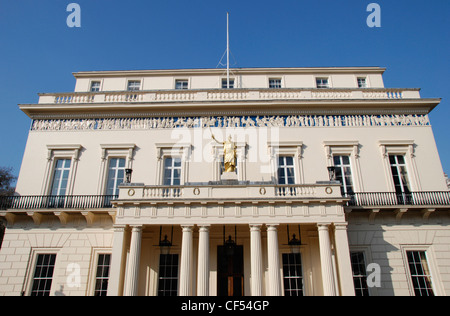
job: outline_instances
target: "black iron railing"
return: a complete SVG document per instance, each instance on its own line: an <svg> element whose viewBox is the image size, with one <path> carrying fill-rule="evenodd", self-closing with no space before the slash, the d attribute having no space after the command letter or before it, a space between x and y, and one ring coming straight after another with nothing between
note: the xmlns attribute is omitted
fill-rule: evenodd
<svg viewBox="0 0 450 316"><path fill-rule="evenodd" d="M429 205L450 205L450 191L426 191L422 192L399 193L391 192L374 192L354 193L348 196L350 199L347 206L385 206L408 205L428 206Z"/></svg>
<svg viewBox="0 0 450 316"><path fill-rule="evenodd" d="M115 195L72 195L70 196L6 196L0 197L0 209L4 210L9 209L79 209L102 208L112 208L112 204L111 201L119 198Z"/></svg>

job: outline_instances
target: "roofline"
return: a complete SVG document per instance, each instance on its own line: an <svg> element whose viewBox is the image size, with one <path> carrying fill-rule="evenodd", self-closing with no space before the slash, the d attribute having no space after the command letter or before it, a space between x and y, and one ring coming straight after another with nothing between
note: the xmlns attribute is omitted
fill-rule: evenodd
<svg viewBox="0 0 450 316"><path fill-rule="evenodd" d="M230 68L231 72L242 74L248 73L251 74L270 73L274 74L287 73L323 74L336 73L365 73L363 74L372 73L383 74L386 70L386 68L380 67L306 67L302 68L296 67L281 67L272 68L262 67L260 68ZM193 69L166 69L144 70L128 70L106 71L89 71L73 72L74 78L93 77L139 76L146 75L194 75L217 74L221 74L226 70L223 68L195 68Z"/></svg>

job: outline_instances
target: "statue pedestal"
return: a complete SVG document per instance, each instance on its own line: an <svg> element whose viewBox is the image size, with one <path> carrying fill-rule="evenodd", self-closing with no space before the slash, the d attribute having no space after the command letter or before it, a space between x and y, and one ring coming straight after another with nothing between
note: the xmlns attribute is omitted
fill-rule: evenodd
<svg viewBox="0 0 450 316"><path fill-rule="evenodd" d="M239 184L238 176L237 176L236 172L224 172L221 176L220 180L222 184Z"/></svg>

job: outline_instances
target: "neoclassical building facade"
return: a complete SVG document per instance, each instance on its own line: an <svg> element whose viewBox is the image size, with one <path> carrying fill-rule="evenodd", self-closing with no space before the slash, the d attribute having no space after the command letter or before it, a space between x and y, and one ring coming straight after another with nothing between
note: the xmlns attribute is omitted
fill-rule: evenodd
<svg viewBox="0 0 450 316"><path fill-rule="evenodd" d="M0 198L0 218L7 226L0 252L0 295L171 296L303 296L450 295L450 197L428 114L440 103L440 99L421 98L419 88L386 89L383 82L384 67L347 67L343 68L232 68L230 82L222 69L197 69L83 72L74 73L76 84L74 93L40 93L38 104L20 104L20 108L32 121L15 195ZM234 172L224 172L224 141L232 140L235 159Z"/></svg>

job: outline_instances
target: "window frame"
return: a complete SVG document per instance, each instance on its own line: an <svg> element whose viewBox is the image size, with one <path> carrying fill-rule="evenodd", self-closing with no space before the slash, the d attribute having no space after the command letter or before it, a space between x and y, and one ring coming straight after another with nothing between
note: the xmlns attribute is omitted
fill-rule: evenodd
<svg viewBox="0 0 450 316"><path fill-rule="evenodd" d="M27 270L25 280L25 286L22 292L22 295L31 296L34 282L34 277L37 265L39 255L45 255L47 254L52 255L56 255L56 256L52 278L52 284L51 284L49 296L55 295L55 273L58 268L60 260L59 252L60 248L34 248L31 250L30 259L31 257Z"/></svg>
<svg viewBox="0 0 450 316"><path fill-rule="evenodd" d="M89 92L98 92L102 91L102 80L91 80L90 83L89 88ZM93 90L94 88L94 84L98 84L98 90Z"/></svg>
<svg viewBox="0 0 450 316"><path fill-rule="evenodd" d="M98 190L97 195L106 195L107 187L108 176L109 166L109 162L111 158L125 158L125 168L129 168L132 169L133 165L135 151L136 145L131 143L129 144L101 144L101 164L99 177Z"/></svg>
<svg viewBox="0 0 450 316"><path fill-rule="evenodd" d="M396 192L394 181L389 158L390 155L403 155L405 158L405 163L410 185L410 191L413 192L422 191L420 180L418 176L418 171L415 159L415 144L413 140L382 140L378 142L379 144L383 161L385 174L386 184L389 192L397 193Z"/></svg>
<svg viewBox="0 0 450 316"><path fill-rule="evenodd" d="M368 78L365 76L358 76L356 79L357 87L361 89L369 88L368 82ZM364 85L362 85L360 84L360 80L364 80Z"/></svg>
<svg viewBox="0 0 450 316"><path fill-rule="evenodd" d="M293 185L297 184L297 178L295 170L295 156L291 155L280 155L278 156L277 167L277 184L280 185ZM284 173L285 182L289 182L288 171L288 169L292 169L293 177L293 183L280 183L280 169L284 170L285 175ZM291 158L292 160L292 165L287 165L287 158ZM280 159L283 159L284 165L280 165Z"/></svg>
<svg viewBox="0 0 450 316"><path fill-rule="evenodd" d="M180 284L180 256L178 253L162 254L160 253L159 259L158 262L158 272L157 281L156 292L156 296L167 296L165 295L160 295L160 292L168 292L164 290L160 290L161 274L161 262L162 256L177 256L177 266L176 264L177 270L177 277L175 278L171 277L173 278L166 277L163 279L172 279L170 280L176 279L177 286L177 290L171 290L169 291L176 294L174 295L168 295L171 296L178 296L178 292Z"/></svg>
<svg viewBox="0 0 450 316"><path fill-rule="evenodd" d="M330 77L324 76L317 76L319 77L315 77L315 84L317 89L327 89L331 88L331 82ZM325 86L323 82L319 83L319 80L324 81L322 80L326 80L326 84Z"/></svg>
<svg viewBox="0 0 450 316"><path fill-rule="evenodd" d="M155 144L157 156L156 172L155 183L162 186L164 185L164 164L165 158L175 157L181 159L181 167L180 186L183 186L188 180L189 165L191 154L192 149L192 145L188 143L158 143Z"/></svg>
<svg viewBox="0 0 450 316"><path fill-rule="evenodd" d="M324 167L324 172L326 172L326 167L330 166L334 166L334 156L349 156L352 176L353 186L353 192L364 192L364 186L361 169L360 162L360 158L359 151L360 145L358 141L351 140L343 141L323 141L327 162L327 166Z"/></svg>
<svg viewBox="0 0 450 316"><path fill-rule="evenodd" d="M303 155L303 141L282 141L280 142L268 142L268 148L269 154L271 161L272 175L273 179L278 179L278 156L292 156L294 159L294 166L295 184L304 184Z"/></svg>
<svg viewBox="0 0 450 316"><path fill-rule="evenodd" d="M283 87L283 82L282 78L274 77L270 77L268 80L268 88L271 89L282 89ZM275 85L276 85L275 87L272 83L275 81L277 81Z"/></svg>
<svg viewBox="0 0 450 316"><path fill-rule="evenodd" d="M221 89L227 89L227 78L222 78L221 81ZM228 89L234 89L236 88L235 86L235 82L236 84L235 78L230 78L230 88Z"/></svg>
<svg viewBox="0 0 450 316"><path fill-rule="evenodd" d="M66 159L71 161L69 174L67 182L66 192L65 196L73 195L75 176L77 171L80 153L83 147L79 144L75 144L71 145L47 145L47 162L46 167L44 173L44 177L41 189L41 195L46 196L51 195L56 165L57 160Z"/></svg>
<svg viewBox="0 0 450 316"><path fill-rule="evenodd" d="M439 271L436 265L437 262L433 246L429 244L410 244L406 245L400 245L405 272L406 277L409 291L411 296L415 296L415 292L407 256L407 252L412 251L420 251L426 253L428 267L430 271L431 277L432 287L435 296L445 296L445 290L443 286Z"/></svg>
<svg viewBox="0 0 450 316"><path fill-rule="evenodd" d="M281 273L282 279L283 295L286 296L286 291L292 292L297 291L301 291L302 295L295 295L298 296L306 296L305 280L304 271L304 262L301 250L299 253L283 252L281 255ZM288 291L285 286L285 278L286 280L285 272L285 266L289 266L290 265L285 265L285 263L284 259L285 255L299 255L300 259L300 276L292 276L288 278L291 279L301 279L302 288L300 289L294 290L290 289ZM294 295L289 295L292 296Z"/></svg>
<svg viewBox="0 0 450 316"><path fill-rule="evenodd" d="M165 156L163 160L163 185L166 186L179 186L181 185L182 165L182 159L179 155L179 157L175 156ZM174 184L175 176L174 178L175 170L179 170L179 184ZM166 178L166 171L170 171L170 175L169 179ZM166 164L169 158L170 160L171 158L171 165L169 166ZM176 163L178 159L179 161L179 166L176 166ZM170 180L170 184L166 184L166 180Z"/></svg>
<svg viewBox="0 0 450 316"><path fill-rule="evenodd" d="M335 154L337 153L333 154L333 166L337 169L341 169L342 178L341 187L341 192L343 196L350 196L354 194L355 192L354 183L355 183L354 179L354 175L352 163L351 154ZM350 186L351 188L351 192L347 191L349 186L347 183L347 179L345 179L349 176L346 174L345 169L347 166L350 170L350 177L352 182ZM343 159L343 157L348 157L349 162L348 164L344 164ZM336 157L340 157L340 164L338 165L337 166L335 161Z"/></svg>
<svg viewBox="0 0 450 316"><path fill-rule="evenodd" d="M127 83L126 91L132 92L141 91L142 89L142 80L140 79L129 79L128 78ZM133 83L139 83L138 87L131 87L130 84Z"/></svg>
<svg viewBox="0 0 450 316"><path fill-rule="evenodd" d="M189 90L190 86L189 87L190 81L189 79L183 79L179 78L181 79L175 79L174 84L174 89L177 90ZM183 84L181 87L178 87L179 82L180 83L184 83ZM186 84L185 86L184 84L185 82Z"/></svg>

